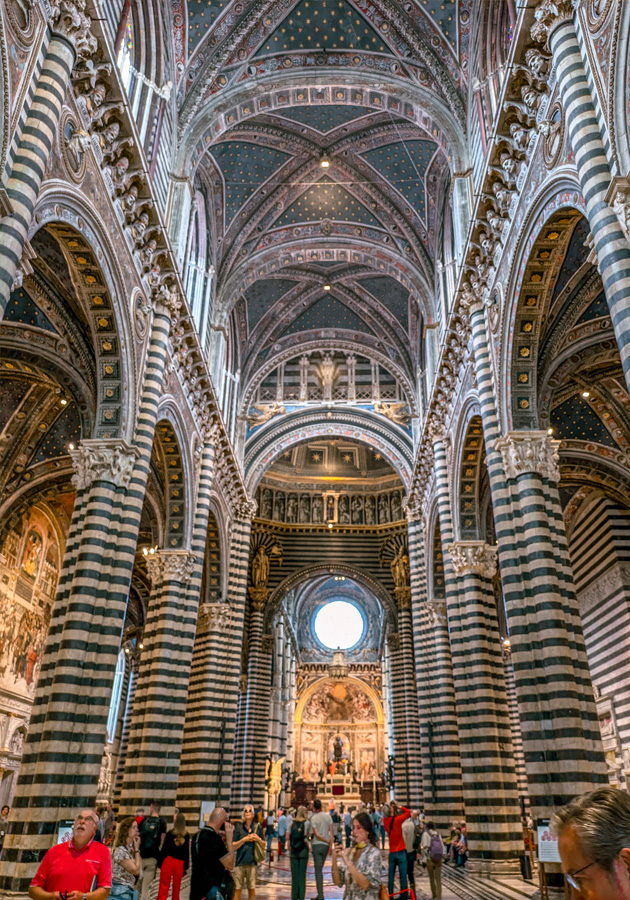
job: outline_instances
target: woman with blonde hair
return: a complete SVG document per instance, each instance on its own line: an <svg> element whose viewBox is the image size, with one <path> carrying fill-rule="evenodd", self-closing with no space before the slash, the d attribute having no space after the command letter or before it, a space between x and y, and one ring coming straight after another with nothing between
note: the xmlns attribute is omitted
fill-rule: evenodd
<svg viewBox="0 0 630 900"><path fill-rule="evenodd" d="M233 900L240 900L243 888L246 887L248 892L248 900L254 900L255 896L257 867L255 852L255 844L259 841L264 849L265 843L263 839L262 826L255 821L254 809L252 805L248 805L243 809L242 821L237 823L234 829L232 849L236 852L235 866L232 874L236 888Z"/></svg>
<svg viewBox="0 0 630 900"><path fill-rule="evenodd" d="M165 835L160 854L160 876L157 900L166 900L172 879L173 885L172 900L180 900L180 889L182 879L188 869L190 850L190 839L186 827L186 821L183 813L176 813L173 828Z"/></svg>
<svg viewBox="0 0 630 900"><path fill-rule="evenodd" d="M306 874L309 852L307 838L310 832L310 824L307 820L307 811L305 807L300 806L292 823L289 839L291 854L290 860L291 870L291 900L305 900L306 886Z"/></svg>
<svg viewBox="0 0 630 900"><path fill-rule="evenodd" d="M110 892L110 897L120 900L132 900L134 893L136 880L142 873L142 866L140 854L140 837L138 827L134 817L127 817L120 822L116 833L112 855L112 886Z"/></svg>

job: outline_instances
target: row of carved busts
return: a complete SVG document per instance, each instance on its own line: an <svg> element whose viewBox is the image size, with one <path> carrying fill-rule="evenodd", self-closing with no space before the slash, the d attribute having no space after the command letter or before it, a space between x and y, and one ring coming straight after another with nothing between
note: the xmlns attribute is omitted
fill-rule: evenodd
<svg viewBox="0 0 630 900"><path fill-rule="evenodd" d="M333 494L277 491L262 486L257 493L259 518L281 522L301 524L323 524L331 521L342 525L373 526L401 521L404 517L402 505L402 492L398 490L365 495L355 494Z"/></svg>

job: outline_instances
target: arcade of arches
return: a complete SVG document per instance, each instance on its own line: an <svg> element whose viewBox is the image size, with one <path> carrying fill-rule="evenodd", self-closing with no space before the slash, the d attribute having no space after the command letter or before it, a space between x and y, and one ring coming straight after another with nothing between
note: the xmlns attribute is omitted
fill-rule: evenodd
<svg viewBox="0 0 630 900"><path fill-rule="evenodd" d="M443 829L465 816L470 854L467 873L448 887L471 896L465 878L484 879L476 896L495 897L499 878L520 877L524 819L546 820L559 804L600 784L630 789L630 130L630 5L622 0L281 0L1 0L0 10L0 803L12 806L0 862L0 893L22 895L62 821L77 808L111 801L120 818L156 799L169 816L176 806L196 830L203 804L294 806L317 796L348 808L391 799L423 810Z"/></svg>

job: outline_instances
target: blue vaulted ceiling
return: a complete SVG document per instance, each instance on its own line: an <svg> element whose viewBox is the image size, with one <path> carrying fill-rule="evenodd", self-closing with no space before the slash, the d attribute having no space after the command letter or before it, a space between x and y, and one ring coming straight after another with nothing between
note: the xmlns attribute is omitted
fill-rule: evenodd
<svg viewBox="0 0 630 900"><path fill-rule="evenodd" d="M355 313L343 303L333 296L323 296L295 319L282 333L282 337L313 329L323 329L333 327L368 333L373 333L368 325Z"/></svg>
<svg viewBox="0 0 630 900"><path fill-rule="evenodd" d="M256 282L244 292L247 303L249 332L251 332L263 315L288 291L298 282L287 279L265 279Z"/></svg>
<svg viewBox="0 0 630 900"><path fill-rule="evenodd" d="M297 6L290 12L280 25L258 50L256 55L261 56L271 53L286 53L291 51L320 49L337 50L359 50L383 53L391 53L390 49L363 17L347 0L300 0Z"/></svg>
<svg viewBox="0 0 630 900"><path fill-rule="evenodd" d="M342 105L321 106L309 105L280 110L277 114L323 133L327 133L343 125L349 124L357 119L375 113L369 108L365 107Z"/></svg>
<svg viewBox="0 0 630 900"><path fill-rule="evenodd" d="M391 277L384 276L372 278L364 278L359 281L360 285L367 290L387 308L394 314L404 329L408 330L408 302L409 292L407 288Z"/></svg>
<svg viewBox="0 0 630 900"><path fill-rule="evenodd" d="M426 206L424 177L436 150L436 146L432 141L416 141L400 141L365 152L363 156L411 205L421 218L425 218Z"/></svg>
<svg viewBox="0 0 630 900"><path fill-rule="evenodd" d="M219 144L212 149L212 154L223 176L225 188L226 223L231 221L241 207L265 181L269 179L291 156L287 153L254 143L234 141Z"/></svg>
<svg viewBox="0 0 630 900"><path fill-rule="evenodd" d="M379 228L380 224L364 205L357 200L344 188L334 183L328 178L322 178L318 183L308 188L273 224L277 227L284 227L301 223L318 222L327 219L345 222L354 222L359 224Z"/></svg>

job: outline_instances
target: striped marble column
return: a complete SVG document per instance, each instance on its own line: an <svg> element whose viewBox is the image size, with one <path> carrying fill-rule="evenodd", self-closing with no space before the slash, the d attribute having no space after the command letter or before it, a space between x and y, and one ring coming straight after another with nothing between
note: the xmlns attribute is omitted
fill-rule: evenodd
<svg viewBox="0 0 630 900"><path fill-rule="evenodd" d="M76 56L86 58L97 49L96 39L90 33L91 20L84 12L78 0L67 0L62 13L59 8L53 8L51 24L52 36L49 42L29 111L13 158L11 172L5 187L11 206L11 213L0 219L0 319L4 313L20 263L39 192L59 129L60 117Z"/></svg>
<svg viewBox="0 0 630 900"><path fill-rule="evenodd" d="M496 442L496 449L502 453L505 472L513 487L521 525L522 556L528 569L528 588L524 607L519 610L508 608L513 658L532 813L536 817L607 780L592 687L585 663L585 650L573 585L558 553L558 524L554 512L559 503L557 485L560 475L557 463L557 444L545 432L511 432ZM521 648L520 634L525 634L528 646L538 648L535 657ZM536 668L532 673L532 658L536 660Z"/></svg>
<svg viewBox="0 0 630 900"><path fill-rule="evenodd" d="M129 737L119 811L121 815L132 815L138 806L147 807L154 799L162 806L167 817L174 810L191 661L195 634L198 602L189 592L189 582L193 573L195 557L188 549L176 550L159 550L147 557L147 567L152 586L140 660L134 708Z"/></svg>
<svg viewBox="0 0 630 900"><path fill-rule="evenodd" d="M423 805L419 713L418 709L411 608L411 588L399 587L395 589L398 610L398 629L400 640L400 657L405 716L404 751L406 758L407 806L420 809ZM401 752L400 743L397 743L397 753Z"/></svg>
<svg viewBox="0 0 630 900"><path fill-rule="evenodd" d="M394 797L400 802L406 804L409 792L409 761L406 753L407 748L404 679L400 636L399 632L389 631L387 635L387 645L389 661L388 676L390 703L390 725L393 748L395 784Z"/></svg>
<svg viewBox="0 0 630 900"><path fill-rule="evenodd" d="M515 769L519 795L519 802L522 808L528 811L530 807L529 802L528 786L518 705L514 672L509 646L504 643L503 652L504 672L507 700L510 722Z"/></svg>
<svg viewBox="0 0 630 900"><path fill-rule="evenodd" d="M198 819L202 800L213 800L219 805L229 806L235 750L235 732L240 679L251 525L256 511L255 501L243 501L236 506L230 545L225 555L229 561L227 602L202 604L199 617L188 694L177 803L191 824Z"/></svg>
<svg viewBox="0 0 630 900"><path fill-rule="evenodd" d="M496 572L496 549L480 541L457 541L445 547L460 585L460 600L458 609L449 608L453 670L457 692L457 713L461 755L463 786L471 864L477 869L489 868L494 872L517 870L519 857L522 853L522 831L501 645L492 580Z"/></svg>
<svg viewBox="0 0 630 900"><path fill-rule="evenodd" d="M411 576L412 615L421 742L422 786L425 814L442 828L447 828L454 819L460 819L463 815L461 766L450 643L445 601L428 599L424 536L418 512L407 509Z"/></svg>
<svg viewBox="0 0 630 900"><path fill-rule="evenodd" d="M627 299L630 292L630 247L616 214L606 200L612 177L578 39L571 0L543 0L535 11L536 22L532 29L532 36L536 41L547 44L551 51L559 92L565 112L568 136L584 197L586 214L593 235L599 268L627 383L630 388L630 320L627 314Z"/></svg>
<svg viewBox="0 0 630 900"><path fill-rule="evenodd" d="M232 808L241 808L246 803L257 805L263 802L264 792L265 765L268 749L267 741L270 711L271 671L273 644L273 636L264 632L264 613L267 589L251 588L253 608L251 613L248 638L247 671L247 686L242 717L242 752L240 770L235 772L232 794Z"/></svg>
<svg viewBox="0 0 630 900"><path fill-rule="evenodd" d="M124 782L124 776L128 744L134 706L138 671L138 651L130 654L130 672L127 692L124 698L125 706L121 737L119 745L117 770L115 774L113 803L115 810L119 810L121 793Z"/></svg>
<svg viewBox="0 0 630 900"><path fill-rule="evenodd" d="M0 890L26 891L40 859L53 841L57 820L72 815L75 809L94 804L114 678L138 537L166 355L171 316L180 307L175 297L167 292L154 295L154 315L133 447L121 440L83 440L72 454L80 513L72 546L74 555L65 567L69 577L56 597L52 618L59 626L46 645L43 662L46 675L38 683L31 722L11 816L10 834L5 837Z"/></svg>

